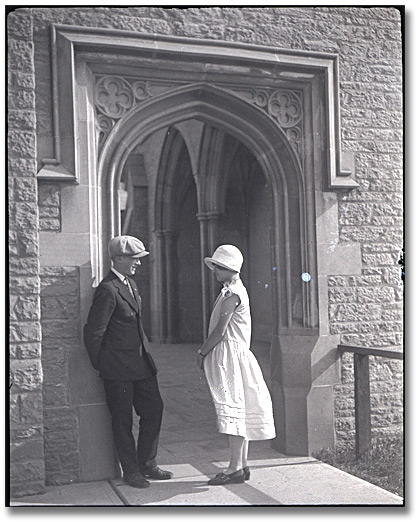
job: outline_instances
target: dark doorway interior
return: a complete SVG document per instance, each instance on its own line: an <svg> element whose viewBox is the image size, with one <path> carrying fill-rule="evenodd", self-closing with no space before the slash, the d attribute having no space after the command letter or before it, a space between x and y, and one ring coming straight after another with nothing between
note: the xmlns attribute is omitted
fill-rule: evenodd
<svg viewBox="0 0 420 522"><path fill-rule="evenodd" d="M221 244L231 243L239 247L244 255L242 277L250 296L253 321L253 339L270 342L272 329L271 298L270 220L269 215L270 205L268 185L257 160L250 150L234 137L205 124L198 157L207 159L199 163L201 169L198 175L206 181L197 184L193 174L188 148L181 134L174 128L168 129L167 137L161 145L159 169L156 179L146 171L143 154L131 153L125 165L121 185L122 233L136 235L149 245L156 229L165 239L162 248L153 253L138 272L136 279L144 299L143 317L146 331L151 331L151 313L160 315L154 319L161 327L162 336L158 342L200 343L203 338L202 273L203 267L201 238L198 218L200 203L207 202L208 210L218 214L214 238L215 247ZM151 285L155 284L149 262L157 263L161 268L156 272L161 280L157 286L162 294L159 299L160 305L152 311L150 305ZM210 276L214 296L220 291L220 285ZM157 215L159 223L149 223L149 215ZM147 149L143 145L142 153L147 155ZM153 179L156 187L148 187ZM152 202L148 194L156 194ZM153 204L161 208L150 210ZM199 191L206 191L212 194L204 194Z"/></svg>

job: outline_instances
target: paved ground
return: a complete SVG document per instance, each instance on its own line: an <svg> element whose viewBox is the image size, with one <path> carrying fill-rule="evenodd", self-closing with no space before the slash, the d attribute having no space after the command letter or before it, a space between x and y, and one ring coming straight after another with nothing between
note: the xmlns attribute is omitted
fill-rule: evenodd
<svg viewBox="0 0 420 522"><path fill-rule="evenodd" d="M217 433L215 416L204 375L195 367L195 353L197 346L186 345L156 346L153 353L159 369L159 381L165 405L165 411L158 458L160 467L173 471L175 477L168 481L154 481L148 489L138 490L125 485L121 479L100 482L48 487L45 494L16 499L11 502L12 506L240 506L248 505L261 506L306 506L332 505L341 506L364 505L402 505L403 499L384 490L309 457L286 457L271 448L269 441L250 442L249 462L251 469L251 480L243 484L216 487L207 485L207 480L227 464L228 452L228 441L225 435ZM268 376L268 348L262 344L253 347L264 373Z"/></svg>

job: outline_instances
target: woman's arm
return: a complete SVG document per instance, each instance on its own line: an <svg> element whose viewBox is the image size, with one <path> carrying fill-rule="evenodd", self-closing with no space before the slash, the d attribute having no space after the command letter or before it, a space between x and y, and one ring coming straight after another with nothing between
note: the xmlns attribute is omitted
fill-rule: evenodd
<svg viewBox="0 0 420 522"><path fill-rule="evenodd" d="M224 337L229 322L236 308L240 303L240 299L236 294L232 294L222 302L219 317L215 327L211 332L199 351L197 358L197 363L201 370L202 368L204 358Z"/></svg>

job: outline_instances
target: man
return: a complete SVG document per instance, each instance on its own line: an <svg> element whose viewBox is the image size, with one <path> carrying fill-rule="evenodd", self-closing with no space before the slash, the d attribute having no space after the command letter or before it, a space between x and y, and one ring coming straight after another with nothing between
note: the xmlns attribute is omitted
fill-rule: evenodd
<svg viewBox="0 0 420 522"><path fill-rule="evenodd" d="M124 480L128 485L138 488L147 488L150 484L147 478L159 480L170 479L173 474L156 466L156 458L163 411L163 404L159 390L156 376L157 370L151 355L147 351L148 341L142 327L141 314L141 299L135 282L131 277L141 263L140 259L149 254L140 240L131 236L117 236L109 241L109 252L113 267L97 288L84 330L84 341L93 367L98 370L104 384L107 405L111 414L114 440L123 471ZM140 417L138 441L136 446L132 431L132 407Z"/></svg>

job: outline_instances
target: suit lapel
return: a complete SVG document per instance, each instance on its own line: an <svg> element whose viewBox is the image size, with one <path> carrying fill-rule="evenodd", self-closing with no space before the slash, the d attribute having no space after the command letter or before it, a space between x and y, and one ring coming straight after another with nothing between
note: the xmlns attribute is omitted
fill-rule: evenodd
<svg viewBox="0 0 420 522"><path fill-rule="evenodd" d="M139 306L137 300L133 298L128 288L114 273L113 283L116 288L117 288L119 293L124 300L137 312L139 311Z"/></svg>

